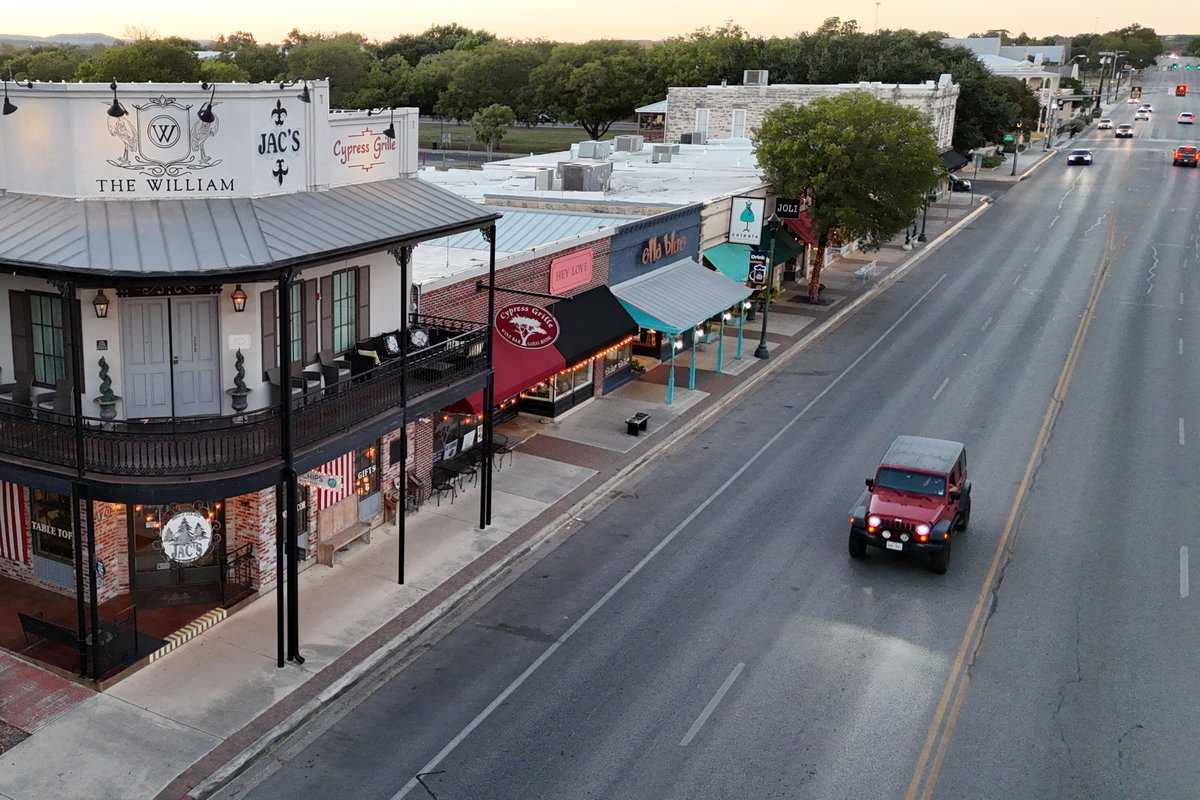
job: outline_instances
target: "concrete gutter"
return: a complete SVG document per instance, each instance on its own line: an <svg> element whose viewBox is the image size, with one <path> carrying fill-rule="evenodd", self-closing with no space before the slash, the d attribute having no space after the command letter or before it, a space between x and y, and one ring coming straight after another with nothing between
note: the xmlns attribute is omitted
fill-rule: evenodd
<svg viewBox="0 0 1200 800"><path fill-rule="evenodd" d="M990 205L990 199L984 199L979 206L931 241L921 250L887 274L874 286L825 320L798 342L781 352L750 378L661 440L531 537L525 545L515 549L427 613L407 629L373 652L236 756L190 790L188 796L200 800L211 797L243 772L255 758L294 732L326 705L351 689L382 662L395 654L424 631L521 560L559 536L555 545L568 538L573 529L597 514L612 501L613 490L651 465L678 443L716 421L717 417L802 352L838 327L849 317L874 299L947 241L985 212Z"/></svg>

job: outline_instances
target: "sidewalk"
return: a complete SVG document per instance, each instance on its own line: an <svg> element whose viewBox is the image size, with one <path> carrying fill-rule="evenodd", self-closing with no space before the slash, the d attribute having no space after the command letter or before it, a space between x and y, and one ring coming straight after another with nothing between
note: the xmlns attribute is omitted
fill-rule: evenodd
<svg viewBox="0 0 1200 800"><path fill-rule="evenodd" d="M199 797L206 793L197 787L300 724L328 698L339 693L513 561L554 534L607 493L624 474L693 426L791 349L918 253L902 250L902 235L875 253L840 258L823 270L824 305L804 303L804 286L788 283L768 316L769 363L753 358L761 317L746 326L742 359L735 359L737 328L727 329L722 373L715 372L717 343L705 344L698 357L696 389L688 390L688 359L677 361L675 403L665 404L668 365L659 365L637 380L552 422L524 416L502 428L520 446L495 474L492 528L478 531L479 492L469 484L454 501L430 502L407 519L406 584L397 585L398 538L391 523L375 529L371 542L344 550L333 568L313 567L300 574L300 630L305 665L275 668L275 596L271 592L104 693L92 693L54 675L57 703L32 722L3 701L50 675L13 657L0 658L0 718L31 735L0 756L0 796L13 800ZM929 243L969 214L966 196L951 195L949 203L932 205L925 225ZM650 431L636 438L626 435L622 421L633 408L651 413ZM873 260L877 267L870 278L856 276L856 270Z"/></svg>
<svg viewBox="0 0 1200 800"><path fill-rule="evenodd" d="M961 177L973 180L1012 183L1020 182L1031 175L1058 152L1056 148L1065 140L1061 140L1048 151L1042 150L1043 142L1038 142L1035 147L1031 147L1021 153L1017 159L1016 175L1012 175L1012 154L1006 154L1006 160L996 167L990 168L979 168L977 177L972 166L964 167L960 173Z"/></svg>

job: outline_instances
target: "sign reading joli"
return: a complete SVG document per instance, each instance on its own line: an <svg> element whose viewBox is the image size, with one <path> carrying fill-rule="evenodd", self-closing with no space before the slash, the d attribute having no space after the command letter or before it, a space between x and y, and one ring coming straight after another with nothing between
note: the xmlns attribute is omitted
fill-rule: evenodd
<svg viewBox="0 0 1200 800"><path fill-rule="evenodd" d="M559 334L559 325L555 316L546 309L526 303L515 303L504 307L496 315L494 327L498 335L511 344L524 349L541 349L554 344Z"/></svg>
<svg viewBox="0 0 1200 800"><path fill-rule="evenodd" d="M678 254L686 248L687 244L686 236L680 235L673 231L661 237L653 237L646 242L643 248L641 259L642 264L648 265L654 263L664 257Z"/></svg>

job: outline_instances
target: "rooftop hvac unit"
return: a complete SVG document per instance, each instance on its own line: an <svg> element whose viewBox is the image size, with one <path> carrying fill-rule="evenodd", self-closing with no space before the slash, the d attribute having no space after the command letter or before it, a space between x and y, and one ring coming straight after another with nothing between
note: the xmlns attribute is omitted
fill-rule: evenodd
<svg viewBox="0 0 1200 800"><path fill-rule="evenodd" d="M606 141L598 141L594 143L593 152L591 157L598 160L606 159L612 154L612 142Z"/></svg>
<svg viewBox="0 0 1200 800"><path fill-rule="evenodd" d="M586 169L585 165L579 164L563 164L561 167L562 183L562 191L583 191Z"/></svg>
<svg viewBox="0 0 1200 800"><path fill-rule="evenodd" d="M764 86L768 85L768 70L744 70L743 75L743 85L750 86Z"/></svg>
<svg viewBox="0 0 1200 800"><path fill-rule="evenodd" d="M672 154L679 154L681 151L680 145L677 143L672 143L668 145Z"/></svg>
<svg viewBox="0 0 1200 800"><path fill-rule="evenodd" d="M642 150L644 145L644 137L639 135L627 135L619 135L615 137L615 148L617 152L637 152Z"/></svg>
<svg viewBox="0 0 1200 800"><path fill-rule="evenodd" d="M590 140L578 143L577 154L579 158L594 158L595 146L600 143Z"/></svg>
<svg viewBox="0 0 1200 800"><path fill-rule="evenodd" d="M689 132L680 134L680 144L692 144L693 133Z"/></svg>
<svg viewBox="0 0 1200 800"><path fill-rule="evenodd" d="M539 169L535 174L535 190L544 190L546 191L553 190L554 186L555 169L551 168Z"/></svg>
<svg viewBox="0 0 1200 800"><path fill-rule="evenodd" d="M561 165L562 191L578 191L601 192L607 190L613 167L612 162L600 164L570 163Z"/></svg>
<svg viewBox="0 0 1200 800"><path fill-rule="evenodd" d="M672 145L654 144L651 150L651 163L671 162L672 158L673 150L676 146Z"/></svg>

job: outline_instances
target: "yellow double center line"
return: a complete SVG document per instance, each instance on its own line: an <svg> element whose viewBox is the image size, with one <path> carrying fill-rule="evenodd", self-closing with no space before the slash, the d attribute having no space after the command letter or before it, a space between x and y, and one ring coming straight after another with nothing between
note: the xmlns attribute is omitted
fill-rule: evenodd
<svg viewBox="0 0 1200 800"><path fill-rule="evenodd" d="M1109 272L1116 241L1115 215L1110 215L1107 240L1088 300L1061 370L1002 532L951 670L942 692L905 796L905 800L930 799L956 723L958 713L969 686L968 655L975 652L984 629L982 623L988 597L1001 567L1010 555L1013 534L1018 522L1022 506L1058 414L1062 407L1104 284Z"/></svg>

